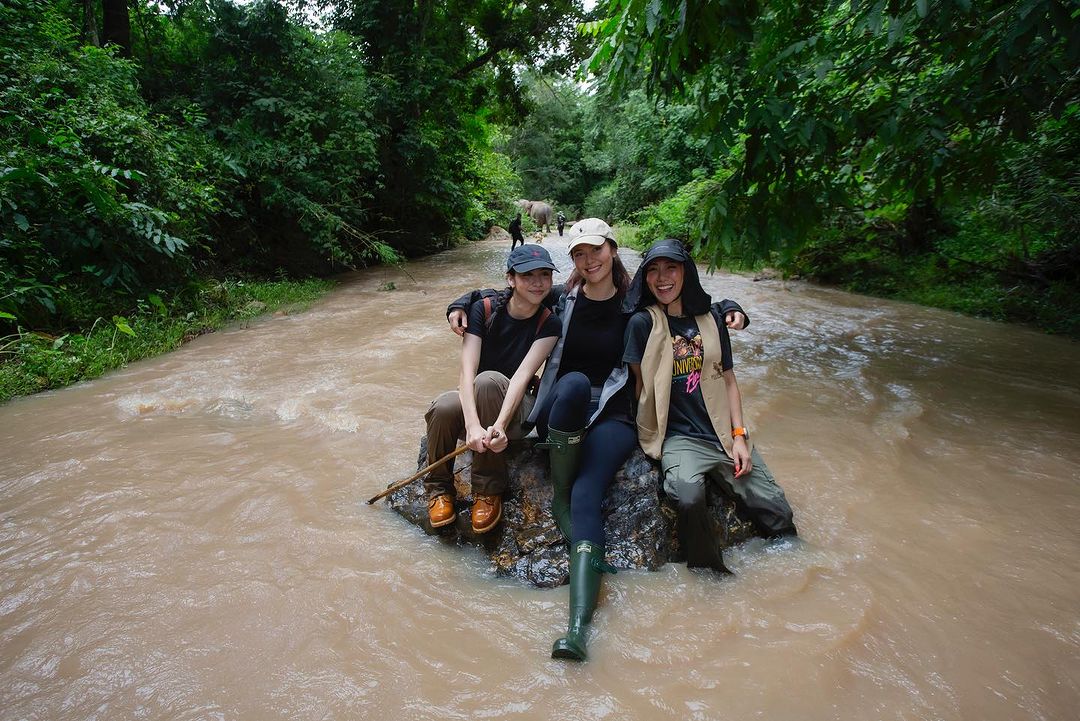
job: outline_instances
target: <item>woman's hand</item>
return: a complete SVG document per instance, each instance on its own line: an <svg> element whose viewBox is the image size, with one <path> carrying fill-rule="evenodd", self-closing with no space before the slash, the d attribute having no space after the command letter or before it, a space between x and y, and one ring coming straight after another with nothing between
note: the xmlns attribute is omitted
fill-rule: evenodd
<svg viewBox="0 0 1080 721"><path fill-rule="evenodd" d="M726 313L724 317L726 326L731 329L738 330L745 328L746 322L746 317L744 313L740 311L732 310Z"/></svg>
<svg viewBox="0 0 1080 721"><path fill-rule="evenodd" d="M468 426L466 430L466 443L473 452L484 453L487 449L486 441L487 435L487 431L479 424L474 426Z"/></svg>
<svg viewBox="0 0 1080 721"><path fill-rule="evenodd" d="M498 425L493 425L488 430L485 439L485 444L487 448L496 453L501 453L508 447L508 438L504 429Z"/></svg>
<svg viewBox="0 0 1080 721"><path fill-rule="evenodd" d="M453 309L448 316L448 321L453 332L459 336L463 336L464 332L468 325L468 320L466 311L462 309Z"/></svg>
<svg viewBox="0 0 1080 721"><path fill-rule="evenodd" d="M747 441L744 436L736 436L733 441L732 453L733 457L735 471L734 475L737 479L751 472L752 468L752 463L751 456Z"/></svg>

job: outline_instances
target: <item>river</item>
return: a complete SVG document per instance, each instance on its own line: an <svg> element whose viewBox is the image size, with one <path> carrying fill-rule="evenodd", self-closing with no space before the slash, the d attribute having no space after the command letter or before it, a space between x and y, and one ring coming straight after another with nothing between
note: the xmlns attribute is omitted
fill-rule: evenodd
<svg viewBox="0 0 1080 721"><path fill-rule="evenodd" d="M754 439L793 504L803 543L790 549L750 542L725 554L737 576L722 581L676 565L606 577L585 665L550 660L550 644L565 630L567 589L540 590L491 575L480 553L447 546L366 498L413 471L426 407L435 394L456 384L459 341L444 322L444 305L464 289L500 283L506 247L483 241L395 268L358 271L307 312L259 320L199 338L178 350L87 383L0 405L0 719L166 719L812 719L1075 719L1080 696L1080 344L1021 328L812 286L720 273L703 277L707 291L739 300L752 316L751 328L732 335L736 369ZM570 268L563 244L547 239L560 266ZM623 252L632 272L638 256Z"/></svg>

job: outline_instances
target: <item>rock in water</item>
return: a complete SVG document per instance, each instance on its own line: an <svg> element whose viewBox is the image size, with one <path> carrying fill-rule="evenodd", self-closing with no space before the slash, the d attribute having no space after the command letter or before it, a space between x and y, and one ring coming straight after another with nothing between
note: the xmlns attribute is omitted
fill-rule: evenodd
<svg viewBox="0 0 1080 721"><path fill-rule="evenodd" d="M471 504L471 450L457 457L455 467L457 522L441 529L432 529L427 519L427 506L422 482L418 480L388 496L389 505L410 522L451 543L481 547L490 558L494 572L500 576L512 576L541 587L555 587L569 582L569 546L556 526L550 511L552 496L546 452L534 448L534 439L513 442L506 452L510 487L504 499L502 520L495 530L482 535L472 533L469 512ZM659 467L637 448L616 476L606 494L603 508L607 561L617 568L656 570L669 561L682 560L675 530L676 509L659 488ZM716 523L719 546L726 547L740 543L755 535L754 525L741 515L734 501L709 489L709 506ZM421 440L417 470L427 465L426 438Z"/></svg>

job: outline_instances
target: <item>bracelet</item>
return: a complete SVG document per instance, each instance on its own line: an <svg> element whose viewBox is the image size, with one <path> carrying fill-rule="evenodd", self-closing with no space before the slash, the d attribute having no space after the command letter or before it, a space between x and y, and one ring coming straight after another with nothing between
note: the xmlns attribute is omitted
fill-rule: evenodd
<svg viewBox="0 0 1080 721"><path fill-rule="evenodd" d="M748 440L748 431L746 427L742 426L738 427L732 427L732 434L733 440L737 437L741 436Z"/></svg>

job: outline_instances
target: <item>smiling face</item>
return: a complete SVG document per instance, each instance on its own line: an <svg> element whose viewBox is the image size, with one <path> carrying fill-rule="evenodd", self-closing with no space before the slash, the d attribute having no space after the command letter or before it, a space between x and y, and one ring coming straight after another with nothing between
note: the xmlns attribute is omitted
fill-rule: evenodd
<svg viewBox="0 0 1080 721"><path fill-rule="evenodd" d="M645 281L649 289L660 304L667 307L667 312L672 315L681 314L681 302L680 297L682 292L685 272L685 268L681 262L665 258L659 258L650 262L646 269Z"/></svg>
<svg viewBox="0 0 1080 721"><path fill-rule="evenodd" d="M531 305L536 305L542 302L551 290L553 282L552 270L546 268L542 268L522 273L507 272L507 282L519 299Z"/></svg>
<svg viewBox="0 0 1080 721"><path fill-rule="evenodd" d="M605 242L597 246L586 243L582 243L574 247L571 256L577 271L588 285L598 285L611 277L613 263L615 256L615 252L612 248L610 243Z"/></svg>

